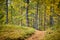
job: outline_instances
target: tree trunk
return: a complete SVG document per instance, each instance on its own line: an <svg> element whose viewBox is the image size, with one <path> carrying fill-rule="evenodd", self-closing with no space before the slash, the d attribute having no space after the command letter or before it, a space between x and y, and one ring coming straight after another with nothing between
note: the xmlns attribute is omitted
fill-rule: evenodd
<svg viewBox="0 0 60 40"><path fill-rule="evenodd" d="M29 6L29 0L27 0L27 4L26 11L26 22L28 27L29 27L29 23L28 12L29 8L28 10Z"/></svg>
<svg viewBox="0 0 60 40"><path fill-rule="evenodd" d="M53 26L54 24L53 16L54 12L54 8L55 7L51 6L50 11L51 11L50 20L50 26Z"/></svg>
<svg viewBox="0 0 60 40"><path fill-rule="evenodd" d="M46 30L46 3L44 3L44 30Z"/></svg>
<svg viewBox="0 0 60 40"><path fill-rule="evenodd" d="M8 0L6 0L6 24L8 24Z"/></svg>
<svg viewBox="0 0 60 40"><path fill-rule="evenodd" d="M12 15L13 11L12 13L13 9L12 11L13 7L12 5L11 8L11 23L13 23L12 19L13 21Z"/></svg>
<svg viewBox="0 0 60 40"><path fill-rule="evenodd" d="M37 1L36 9L35 20L35 24L34 26L37 30L38 28L38 3Z"/></svg>
<svg viewBox="0 0 60 40"><path fill-rule="evenodd" d="M20 8L21 16L23 14L23 10L21 6L21 10ZM22 22L23 18L22 20L21 18L20 25L23 26L22 24L24 24Z"/></svg>

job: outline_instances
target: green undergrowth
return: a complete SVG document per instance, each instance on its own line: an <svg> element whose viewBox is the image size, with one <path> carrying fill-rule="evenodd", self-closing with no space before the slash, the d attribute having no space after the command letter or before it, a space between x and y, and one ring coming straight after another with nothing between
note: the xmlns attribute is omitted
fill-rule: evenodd
<svg viewBox="0 0 60 40"><path fill-rule="evenodd" d="M60 26L55 26L50 29L51 28L49 28L46 33L46 35L44 39L45 40L60 40Z"/></svg>
<svg viewBox="0 0 60 40"><path fill-rule="evenodd" d="M35 31L36 30L30 27L23 27L15 25L0 25L0 40L23 40L28 37L32 35Z"/></svg>

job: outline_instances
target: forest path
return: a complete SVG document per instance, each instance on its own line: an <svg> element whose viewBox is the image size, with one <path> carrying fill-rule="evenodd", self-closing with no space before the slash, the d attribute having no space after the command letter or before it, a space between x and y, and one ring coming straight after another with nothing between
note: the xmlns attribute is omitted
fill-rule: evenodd
<svg viewBox="0 0 60 40"><path fill-rule="evenodd" d="M40 31L36 30L34 34L30 37L25 40L43 40L43 39L45 35L45 31Z"/></svg>

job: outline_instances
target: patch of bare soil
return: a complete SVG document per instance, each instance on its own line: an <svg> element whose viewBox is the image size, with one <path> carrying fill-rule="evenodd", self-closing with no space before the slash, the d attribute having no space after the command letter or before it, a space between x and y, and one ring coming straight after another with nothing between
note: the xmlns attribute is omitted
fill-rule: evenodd
<svg viewBox="0 0 60 40"><path fill-rule="evenodd" d="M30 37L25 40L43 40L43 39L45 35L45 31L40 31L36 30L34 34Z"/></svg>

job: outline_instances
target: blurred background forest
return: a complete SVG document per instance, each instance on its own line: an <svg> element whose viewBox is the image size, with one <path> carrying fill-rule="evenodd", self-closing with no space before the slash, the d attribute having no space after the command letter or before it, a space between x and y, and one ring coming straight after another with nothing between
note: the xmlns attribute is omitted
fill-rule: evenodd
<svg viewBox="0 0 60 40"><path fill-rule="evenodd" d="M42 29L46 30L45 29L52 26L58 26L60 23L60 0L17 0L19 1L15 0L0 0L0 24L11 24L23 26L33 27L37 29ZM41 27L42 27L43 28L41 28Z"/></svg>
<svg viewBox="0 0 60 40"><path fill-rule="evenodd" d="M46 36L44 40L60 40L60 0L0 0L0 40L4 40L4 38L7 38L5 40L19 40L24 39L35 32L35 29L42 31L46 30L44 31L46 31Z"/></svg>

